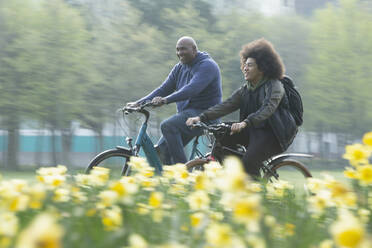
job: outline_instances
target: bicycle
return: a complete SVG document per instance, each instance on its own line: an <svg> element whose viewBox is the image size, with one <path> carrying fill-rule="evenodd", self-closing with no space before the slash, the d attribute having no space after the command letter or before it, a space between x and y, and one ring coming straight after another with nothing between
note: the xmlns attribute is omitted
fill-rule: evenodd
<svg viewBox="0 0 372 248"><path fill-rule="evenodd" d="M124 120L126 115L133 113L138 113L143 114L145 118L140 128L137 136L134 145L132 143L133 139L129 137L126 138L126 142L129 147L118 146L114 149L110 149L102 152L93 158L90 162L88 166L85 171L88 174L94 167L98 166L109 167L115 164L119 163L123 166L121 170L121 176L125 176L129 175L130 171L130 166L127 164L131 156L138 156L142 147L148 162L150 166L154 167L157 174L161 174L162 170L162 164L158 155L156 149L147 132L148 125L148 121L150 117L150 112L145 108L155 106L150 102L141 105L137 107L125 107L117 111L122 112ZM203 156L202 152L198 149L199 140L200 136L197 136L193 142L190 158L189 160L193 159L196 156L200 157ZM115 166L111 168L116 168Z"/></svg>
<svg viewBox="0 0 372 248"><path fill-rule="evenodd" d="M234 149L229 147L223 146L220 141L221 141L222 137L229 134L231 130L231 125L226 123L207 125L202 122L200 122L193 125L194 128L200 128L212 134L215 138L214 142L212 146L212 151L204 156L197 158L186 163L186 166L189 171L198 170L204 170L204 165L212 161L218 161L221 165L224 157L220 155L227 153L242 158L246 150L244 146L238 144ZM260 172L263 179L269 181L282 180L291 181L291 179L295 179L293 173L289 173L291 178L288 179L288 171L293 169L297 172L298 170L303 176L303 178L308 178L313 176L303 163L291 158L293 157L310 158L314 155L299 153L284 153L279 155L276 155L264 161L263 161Z"/></svg>

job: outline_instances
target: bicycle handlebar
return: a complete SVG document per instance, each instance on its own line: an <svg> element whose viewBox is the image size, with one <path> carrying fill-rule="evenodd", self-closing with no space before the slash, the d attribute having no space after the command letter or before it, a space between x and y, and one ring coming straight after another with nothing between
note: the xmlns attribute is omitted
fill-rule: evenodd
<svg viewBox="0 0 372 248"><path fill-rule="evenodd" d="M155 106L157 105L155 105L150 101L143 103L137 106L132 107L130 106L126 106L121 109L121 111L122 111L126 114L134 112L142 112L145 107Z"/></svg>
<svg viewBox="0 0 372 248"><path fill-rule="evenodd" d="M202 122L198 122L192 125L193 128L200 128L211 132L214 134L222 134L229 133L231 130L231 124L224 123L214 124L208 125Z"/></svg>

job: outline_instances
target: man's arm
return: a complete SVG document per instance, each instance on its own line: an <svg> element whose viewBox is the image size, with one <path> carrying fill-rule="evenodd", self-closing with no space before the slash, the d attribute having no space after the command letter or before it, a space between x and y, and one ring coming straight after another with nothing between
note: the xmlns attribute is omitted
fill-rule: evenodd
<svg viewBox="0 0 372 248"><path fill-rule="evenodd" d="M189 83L175 92L165 98L167 103L182 101L189 99L193 96L197 95L207 87L211 82L217 78L220 72L216 64L209 61L204 61L200 66L193 76Z"/></svg>
<svg viewBox="0 0 372 248"><path fill-rule="evenodd" d="M231 113L236 110L240 108L241 95L244 88L244 86L243 86L238 89L227 99L221 103L214 106L210 108L203 112L200 116L200 120L204 122L206 121L213 120Z"/></svg>
<svg viewBox="0 0 372 248"><path fill-rule="evenodd" d="M141 103L145 101L151 100L156 97L164 97L172 93L176 88L176 76L178 72L179 68L179 64L178 64L173 67L173 68L166 79L161 85L146 96L136 101L136 103Z"/></svg>

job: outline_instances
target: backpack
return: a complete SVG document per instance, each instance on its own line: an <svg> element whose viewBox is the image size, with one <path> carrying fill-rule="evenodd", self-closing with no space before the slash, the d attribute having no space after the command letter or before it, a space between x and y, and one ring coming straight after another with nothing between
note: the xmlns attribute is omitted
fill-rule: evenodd
<svg viewBox="0 0 372 248"><path fill-rule="evenodd" d="M293 117L295 121L297 126L301 126L303 122L303 105L302 101L301 96L297 90L295 85L293 81L290 77L286 76L279 80L281 81L284 87L289 103L289 110Z"/></svg>

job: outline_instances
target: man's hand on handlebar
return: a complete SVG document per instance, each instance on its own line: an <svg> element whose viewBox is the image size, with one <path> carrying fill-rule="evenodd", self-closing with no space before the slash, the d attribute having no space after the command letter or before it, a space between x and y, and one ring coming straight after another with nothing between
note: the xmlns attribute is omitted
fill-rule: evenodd
<svg viewBox="0 0 372 248"><path fill-rule="evenodd" d="M166 98L165 98L158 96L156 97L154 97L151 102L153 106L158 106L158 107L162 106L162 105L167 103Z"/></svg>
<svg viewBox="0 0 372 248"><path fill-rule="evenodd" d="M191 126L196 123L200 122L200 117L191 117L187 119L186 124L187 126Z"/></svg>
<svg viewBox="0 0 372 248"><path fill-rule="evenodd" d="M137 107L140 105L136 102L130 102L126 103L126 106L124 107L133 108Z"/></svg>
<svg viewBox="0 0 372 248"><path fill-rule="evenodd" d="M231 129L230 135L232 135L232 134L241 132L247 125L247 123L243 121L244 122L234 123L232 124Z"/></svg>

